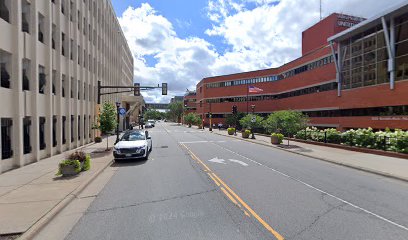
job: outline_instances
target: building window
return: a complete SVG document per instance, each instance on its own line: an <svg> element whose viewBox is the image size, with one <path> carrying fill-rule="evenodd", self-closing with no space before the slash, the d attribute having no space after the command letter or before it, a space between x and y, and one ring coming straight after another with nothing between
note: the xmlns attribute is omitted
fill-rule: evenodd
<svg viewBox="0 0 408 240"><path fill-rule="evenodd" d="M78 140L82 139L81 138L81 118L82 117L78 116Z"/></svg>
<svg viewBox="0 0 408 240"><path fill-rule="evenodd" d="M66 116L62 116L62 144L66 144Z"/></svg>
<svg viewBox="0 0 408 240"><path fill-rule="evenodd" d="M53 142L52 146L55 147L57 146L57 138L56 134L57 122L57 116L53 116L52 134L52 142Z"/></svg>
<svg viewBox="0 0 408 240"><path fill-rule="evenodd" d="M396 58L396 80L403 80L408 79L408 55L404 55L406 56L403 56Z"/></svg>
<svg viewBox="0 0 408 240"><path fill-rule="evenodd" d="M83 92L84 96L83 100L86 100L86 83L84 83L84 85Z"/></svg>
<svg viewBox="0 0 408 240"><path fill-rule="evenodd" d="M74 4L71 0L70 3L70 19L71 23L73 20L74 6Z"/></svg>
<svg viewBox="0 0 408 240"><path fill-rule="evenodd" d="M44 67L40 65L39 66L39 92L40 94L44 94L45 93L46 81L45 67Z"/></svg>
<svg viewBox="0 0 408 240"><path fill-rule="evenodd" d="M31 130L30 132L31 124L31 118L29 117L25 117L23 120L23 138L24 146L23 153L26 154L31 153L32 149L30 141Z"/></svg>
<svg viewBox="0 0 408 240"><path fill-rule="evenodd" d="M80 80L78 80L77 91L78 89L77 93L78 91L78 95L77 96L79 101L80 99L80 89L81 83L80 85Z"/></svg>
<svg viewBox="0 0 408 240"><path fill-rule="evenodd" d="M75 78L71 77L71 81L70 96L72 98L74 98L73 89L74 91L74 79Z"/></svg>
<svg viewBox="0 0 408 240"><path fill-rule="evenodd" d="M9 74L11 69L10 62L11 54L9 54L5 52L0 50L0 71L1 83L1 87L6 88L10 88L10 74Z"/></svg>
<svg viewBox="0 0 408 240"><path fill-rule="evenodd" d="M89 129L89 138L92 138L92 129L91 131L92 127L91 122L91 117L89 114L89 119L88 117L89 120L88 121L89 127L88 125Z"/></svg>
<svg viewBox="0 0 408 240"><path fill-rule="evenodd" d="M10 23L9 16L10 18L9 9L10 0L0 0L0 18Z"/></svg>
<svg viewBox="0 0 408 240"><path fill-rule="evenodd" d="M77 23L78 27L78 30L80 30L81 23L81 19L82 19L80 11L78 10L77 14L78 24Z"/></svg>
<svg viewBox="0 0 408 240"><path fill-rule="evenodd" d="M45 124L46 120L45 117L40 117L39 120L39 138L40 150L42 150L46 148L45 137Z"/></svg>
<svg viewBox="0 0 408 240"><path fill-rule="evenodd" d="M66 81L65 82L66 78L66 77L63 73L62 75L61 82L61 93L62 97L65 97L65 87Z"/></svg>
<svg viewBox="0 0 408 240"><path fill-rule="evenodd" d="M64 14L65 14L65 0L61 0L61 13Z"/></svg>
<svg viewBox="0 0 408 240"><path fill-rule="evenodd" d="M52 49L55 49L56 47L55 41L56 35L56 25L53 24L52 29Z"/></svg>
<svg viewBox="0 0 408 240"><path fill-rule="evenodd" d="M12 119L8 118L1 118L1 137L2 155L2 159L7 159L12 157L13 156L12 143L12 139L11 141L12 135Z"/></svg>
<svg viewBox="0 0 408 240"><path fill-rule="evenodd" d="M63 33L61 33L61 48L62 46L61 51L61 53L64 57L65 55L65 34Z"/></svg>
<svg viewBox="0 0 408 240"><path fill-rule="evenodd" d="M71 142L74 142L74 117L75 116L71 115Z"/></svg>
<svg viewBox="0 0 408 240"><path fill-rule="evenodd" d="M29 18L30 20L30 3L27 2L27 0L22 0L22 32L24 32L29 33L30 31Z"/></svg>
<svg viewBox="0 0 408 240"><path fill-rule="evenodd" d="M87 115L82 116L84 117L84 126L83 131L84 141L86 138L86 128L87 124L85 123L87 123L86 119L87 121L86 116Z"/></svg>
<svg viewBox="0 0 408 240"><path fill-rule="evenodd" d="M30 90L29 85L30 85L29 83L30 81L28 77L30 74L30 61L27 59L23 59L22 62L22 89L23 91L27 91Z"/></svg>
<svg viewBox="0 0 408 240"><path fill-rule="evenodd" d="M57 72L55 71L57 70L53 70L52 73L52 94L55 95L56 95L56 89L55 85Z"/></svg>
<svg viewBox="0 0 408 240"><path fill-rule="evenodd" d="M44 42L44 16L43 16L40 14L38 14L38 41L42 42L43 44Z"/></svg>
<svg viewBox="0 0 408 240"><path fill-rule="evenodd" d="M78 49L77 54L78 56L77 55L78 59L78 65L80 65L81 54L81 50L79 44L78 46L77 50Z"/></svg>
<svg viewBox="0 0 408 240"><path fill-rule="evenodd" d="M73 54L74 50L74 42L72 38L70 41L70 59L73 60L73 56L74 52Z"/></svg>

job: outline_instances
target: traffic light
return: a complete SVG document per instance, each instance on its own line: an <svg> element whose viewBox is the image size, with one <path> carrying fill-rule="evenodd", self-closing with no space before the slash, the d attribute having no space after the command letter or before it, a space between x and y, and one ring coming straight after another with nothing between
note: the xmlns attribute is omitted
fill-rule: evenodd
<svg viewBox="0 0 408 240"><path fill-rule="evenodd" d="M232 114L237 114L237 107L235 104L232 108Z"/></svg>
<svg viewBox="0 0 408 240"><path fill-rule="evenodd" d="M134 96L140 96L140 83L134 83Z"/></svg>
<svg viewBox="0 0 408 240"><path fill-rule="evenodd" d="M167 95L167 83L162 83L162 95Z"/></svg>

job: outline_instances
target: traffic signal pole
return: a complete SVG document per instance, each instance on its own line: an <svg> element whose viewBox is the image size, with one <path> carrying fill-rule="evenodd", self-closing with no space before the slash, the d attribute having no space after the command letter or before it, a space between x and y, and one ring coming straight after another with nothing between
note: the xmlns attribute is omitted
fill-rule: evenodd
<svg viewBox="0 0 408 240"><path fill-rule="evenodd" d="M162 95L167 95L168 86L167 83L162 83L162 86L158 85L157 87L147 86L142 86L141 87L139 83L136 83L132 86L112 86L106 85L108 86L103 86L101 85L101 81L98 81L97 89L98 93L97 99L97 103L100 104L100 100L101 96L106 95L121 93L134 92L135 96L140 96L140 91L143 90L158 89L162 89ZM122 91L106 92L102 93L102 89L129 89L127 90Z"/></svg>

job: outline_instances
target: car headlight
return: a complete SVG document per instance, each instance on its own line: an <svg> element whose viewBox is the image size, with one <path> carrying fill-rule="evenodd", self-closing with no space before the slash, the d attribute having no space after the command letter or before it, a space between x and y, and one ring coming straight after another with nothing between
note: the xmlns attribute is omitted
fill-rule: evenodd
<svg viewBox="0 0 408 240"><path fill-rule="evenodd" d="M116 147L114 147L114 151L118 153L120 153L120 149Z"/></svg>

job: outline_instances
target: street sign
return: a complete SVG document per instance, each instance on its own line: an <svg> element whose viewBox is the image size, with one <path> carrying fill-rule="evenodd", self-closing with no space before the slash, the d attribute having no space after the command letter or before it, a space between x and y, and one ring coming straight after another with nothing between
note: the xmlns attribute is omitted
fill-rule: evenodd
<svg viewBox="0 0 408 240"><path fill-rule="evenodd" d="M124 108L119 108L119 114L122 116L126 115L126 109Z"/></svg>
<svg viewBox="0 0 408 240"><path fill-rule="evenodd" d="M257 122L256 121L256 116L252 116L251 121L253 123Z"/></svg>

